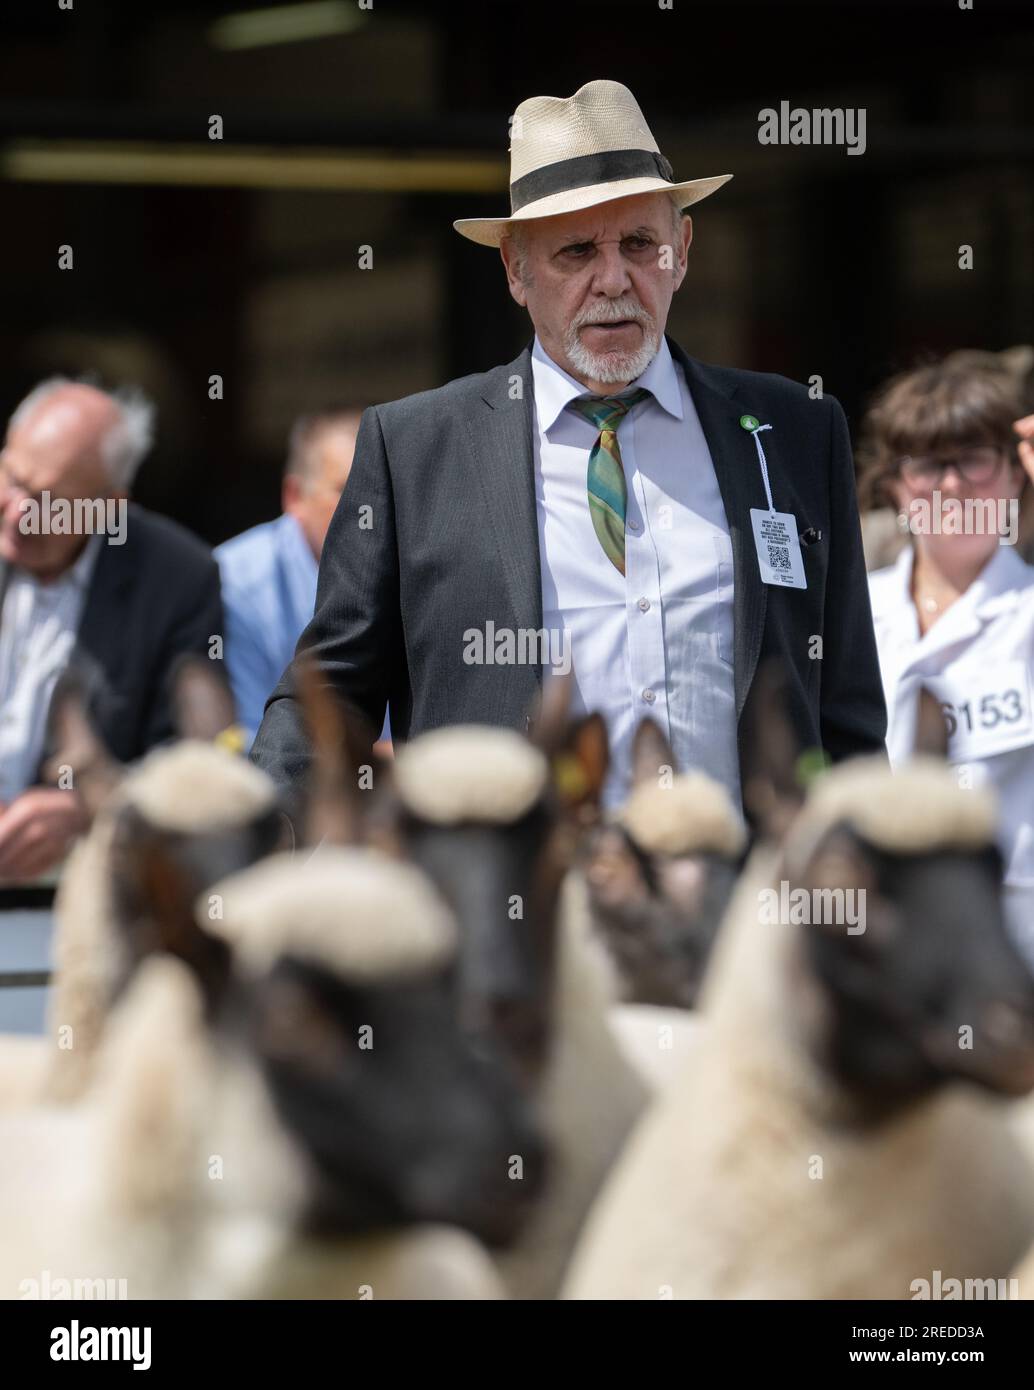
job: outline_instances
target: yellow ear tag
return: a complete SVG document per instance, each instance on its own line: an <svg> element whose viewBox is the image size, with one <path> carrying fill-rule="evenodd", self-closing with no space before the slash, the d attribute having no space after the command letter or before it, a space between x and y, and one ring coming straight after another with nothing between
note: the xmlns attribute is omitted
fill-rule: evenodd
<svg viewBox="0 0 1034 1390"><path fill-rule="evenodd" d="M240 724L233 724L225 728L214 737L213 743L234 754L242 754L246 751L247 741L246 731Z"/></svg>
<svg viewBox="0 0 1034 1390"><path fill-rule="evenodd" d="M553 761L554 782L561 796L567 801L576 801L588 791L588 780L584 767L578 758L569 753L556 755Z"/></svg>

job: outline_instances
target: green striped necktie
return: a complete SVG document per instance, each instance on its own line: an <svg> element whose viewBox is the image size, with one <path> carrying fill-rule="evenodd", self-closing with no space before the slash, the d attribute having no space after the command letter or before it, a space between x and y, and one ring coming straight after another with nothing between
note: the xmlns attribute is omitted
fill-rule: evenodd
<svg viewBox="0 0 1034 1390"><path fill-rule="evenodd" d="M591 396L575 398L570 403L579 414L591 421L600 432L589 456L587 479L588 501L593 526L605 553L621 574L625 574L625 526L627 499L627 483L623 469L617 432L621 419L637 404L651 394L646 388L638 388L626 395L610 397Z"/></svg>

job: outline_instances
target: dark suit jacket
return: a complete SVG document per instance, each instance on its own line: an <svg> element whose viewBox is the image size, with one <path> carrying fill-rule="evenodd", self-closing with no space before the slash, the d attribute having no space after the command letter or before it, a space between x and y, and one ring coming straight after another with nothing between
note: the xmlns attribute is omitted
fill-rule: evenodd
<svg viewBox="0 0 1034 1390"><path fill-rule="evenodd" d="M176 657L188 651L208 656L210 636L223 633L218 568L207 546L178 524L129 503L124 545L102 544L91 578L70 663L84 678L90 715L111 752L122 761L132 760L174 735L168 677ZM0 597L6 584L6 567L0 561Z"/></svg>
<svg viewBox="0 0 1034 1390"><path fill-rule="evenodd" d="M470 721L522 728L541 681L541 667L463 664L464 631L486 626L539 629L542 617L533 455L533 381L529 346L514 362L364 412L350 476L324 546L314 616L298 645L312 650L335 686L379 728L389 699L393 736L401 739L444 724ZM883 749L886 721L860 537L850 439L843 411L834 397L812 400L804 387L783 377L703 364L689 357L669 338L672 355L682 365L711 453L725 508L734 553L734 679L740 728L759 660L781 655L786 665L790 717L804 746L823 746L834 759ZM738 422L745 412L774 427L762 435L777 510L794 513L800 531L815 527L822 539L802 548L807 589L769 587L761 582L749 511L767 505L754 441ZM251 757L287 788L308 769L309 750L289 668L268 701ZM808 655L815 635L824 639L821 661Z"/></svg>

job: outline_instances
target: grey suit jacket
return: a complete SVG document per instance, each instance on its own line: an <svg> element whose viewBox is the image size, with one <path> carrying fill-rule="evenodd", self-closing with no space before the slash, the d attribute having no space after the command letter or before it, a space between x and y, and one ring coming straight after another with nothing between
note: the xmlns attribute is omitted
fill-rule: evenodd
<svg viewBox="0 0 1034 1390"><path fill-rule="evenodd" d="M514 362L364 412L352 470L323 549L314 617L300 639L339 691L379 729L389 700L393 738L402 739L445 724L472 721L523 729L543 674L540 666L467 665L462 656L468 629L539 629L542 615L533 454L533 380L529 345ZM714 366L695 361L669 338L672 354L682 365L711 453L725 508L734 554L734 671L737 713L741 730L758 662L774 655L784 659L790 716L804 746L823 746L834 760L884 748L886 720L860 536L850 440L843 411L834 398L811 399L803 386L780 376ZM762 584L748 511L767 506L754 442L738 421L746 412L775 427L763 435L777 510L792 512L812 543L802 546L807 588L800 591ZM307 770L310 755L290 667L269 699L251 757L285 788L295 787ZM815 659L815 636L822 637L822 658Z"/></svg>

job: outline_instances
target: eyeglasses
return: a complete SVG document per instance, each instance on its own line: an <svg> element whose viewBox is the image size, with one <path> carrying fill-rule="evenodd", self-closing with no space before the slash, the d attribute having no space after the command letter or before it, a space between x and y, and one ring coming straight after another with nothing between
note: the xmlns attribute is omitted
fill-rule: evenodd
<svg viewBox="0 0 1034 1390"><path fill-rule="evenodd" d="M961 450L953 454L922 456L906 456L897 461L897 469L906 482L915 486L938 485L947 469L954 465L960 477L970 484L982 484L991 481L999 470L1003 461L1003 450L993 447L985 446Z"/></svg>

